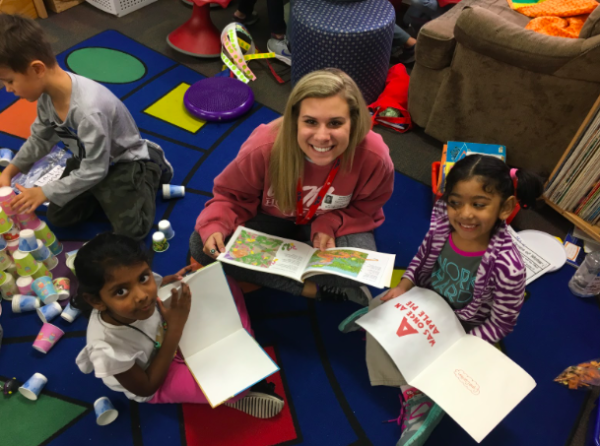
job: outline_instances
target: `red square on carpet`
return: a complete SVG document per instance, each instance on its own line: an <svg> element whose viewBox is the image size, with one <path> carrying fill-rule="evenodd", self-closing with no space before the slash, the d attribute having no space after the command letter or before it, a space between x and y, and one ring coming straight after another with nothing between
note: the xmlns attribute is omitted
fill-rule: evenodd
<svg viewBox="0 0 600 446"><path fill-rule="evenodd" d="M271 419L258 419L231 408L223 406L213 409L207 405L183 404L184 421L188 446L204 445L219 446L274 446L297 438L297 434L289 407L288 392L283 385L280 373L276 373L267 379L276 384L276 392L284 398L285 406L282 412L277 416ZM265 351L276 362L275 353L273 347L265 347Z"/></svg>

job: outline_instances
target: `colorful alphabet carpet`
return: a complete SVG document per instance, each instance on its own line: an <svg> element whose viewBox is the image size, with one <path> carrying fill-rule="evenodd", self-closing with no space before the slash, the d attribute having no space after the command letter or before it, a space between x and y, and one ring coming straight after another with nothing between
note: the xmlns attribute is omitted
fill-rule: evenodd
<svg viewBox="0 0 600 446"><path fill-rule="evenodd" d="M365 362L364 333L340 334L337 324L358 307L353 304L320 303L262 288L245 296L258 341L281 367L281 372L271 378L287 402L284 412L272 420L257 420L224 406L213 410L206 406L137 404L106 388L99 379L80 373L73 360L85 343L86 320L81 318L70 324L61 319L56 323L67 333L46 356L30 347L42 324L35 313L14 315L8 302L3 302L0 322L4 328L4 340L0 352L0 381L15 377L22 382L36 372L46 375L49 381L37 403L26 400L21 396L0 397L0 442L3 446L70 445L103 446L108 445L163 446L167 445L248 446L292 445L326 446L395 445L401 428L386 421L399 416L398 392L391 388L369 386ZM169 218L176 233L168 251L154 255L153 268L161 274L172 273L185 264L189 238L197 216L210 196L214 177L233 159L243 142L257 125L273 120L279 114L257 103L244 117L228 123L204 123L185 114L181 95L203 76L114 31L106 31L58 55L61 66L105 84L128 106L144 137L160 143L175 169L174 184L184 184L187 191L185 198L168 201L158 198L156 221ZM569 365L597 357L600 345L599 308L594 300L580 300L571 295L566 284L574 270L568 266L539 280L529 286L530 295L514 332L503 343L504 351L536 379L537 387L482 443L489 446L566 445L587 394L554 384L551 380ZM385 207L386 224L375 232L380 250L397 254L396 268L406 268L427 230L432 203L430 188L396 173L394 196ZM0 146L17 150L29 134L29 126L35 116L35 107L1 90L0 95ZM427 445L463 446L476 444L450 417L445 417L428 441ZM85 241L110 227L102 217L73 229L55 231L60 240ZM108 396L120 413L116 421L105 427L97 427L92 404L100 396Z"/></svg>

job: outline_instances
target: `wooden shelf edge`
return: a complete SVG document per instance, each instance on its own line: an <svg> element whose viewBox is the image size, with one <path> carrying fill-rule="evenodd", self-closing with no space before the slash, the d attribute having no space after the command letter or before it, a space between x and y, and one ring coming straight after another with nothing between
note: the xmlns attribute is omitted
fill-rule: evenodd
<svg viewBox="0 0 600 446"><path fill-rule="evenodd" d="M561 208L545 196L544 195L544 199L546 203L580 229L582 230L596 241L600 242L600 227L593 225L571 212L565 210Z"/></svg>

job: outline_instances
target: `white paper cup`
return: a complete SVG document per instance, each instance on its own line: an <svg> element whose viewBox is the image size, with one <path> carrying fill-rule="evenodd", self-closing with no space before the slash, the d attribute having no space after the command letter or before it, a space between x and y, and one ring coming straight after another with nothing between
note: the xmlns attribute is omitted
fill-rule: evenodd
<svg viewBox="0 0 600 446"><path fill-rule="evenodd" d="M94 402L94 409L95 411L97 424L100 426L105 426L113 422L118 416L118 411L114 407L111 401L106 397L101 397Z"/></svg>
<svg viewBox="0 0 600 446"><path fill-rule="evenodd" d="M19 388L19 392L26 398L33 401L37 400L43 388L46 384L48 380L45 376L40 373L36 373Z"/></svg>

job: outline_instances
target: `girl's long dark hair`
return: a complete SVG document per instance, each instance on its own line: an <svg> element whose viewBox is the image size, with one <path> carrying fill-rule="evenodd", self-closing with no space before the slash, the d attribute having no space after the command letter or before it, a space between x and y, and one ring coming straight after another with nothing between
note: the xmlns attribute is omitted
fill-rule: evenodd
<svg viewBox="0 0 600 446"><path fill-rule="evenodd" d="M83 296L87 295L99 299L100 291L103 287L111 270L117 267L136 265L149 262L146 251L141 243L127 236L108 233L104 233L97 236L82 247L77 253L74 264L78 283L78 293L72 298L71 305L80 310L88 317L93 309Z"/></svg>
<svg viewBox="0 0 600 446"><path fill-rule="evenodd" d="M482 182L483 190L489 193L499 194L503 202L511 196L515 195L521 207L525 209L535 207L536 201L543 193L543 184L541 178L535 174L522 169L516 170L517 182L517 188L515 192L513 181L510 174L511 168L500 159L492 156L482 155L470 155L457 162L450 171L447 177L443 199L447 202L449 196L458 182L468 180L477 176Z"/></svg>

